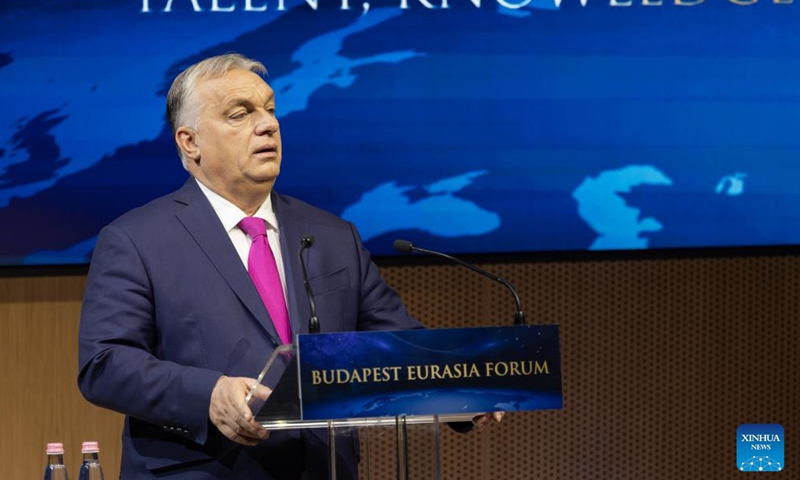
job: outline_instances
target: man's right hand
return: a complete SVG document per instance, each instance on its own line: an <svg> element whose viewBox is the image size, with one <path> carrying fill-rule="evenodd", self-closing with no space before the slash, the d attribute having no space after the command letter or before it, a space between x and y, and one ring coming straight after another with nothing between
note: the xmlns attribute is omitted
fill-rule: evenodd
<svg viewBox="0 0 800 480"><path fill-rule="evenodd" d="M230 377L222 376L217 382L212 392L209 410L209 417L211 421L220 431L224 435L232 441L248 446L254 446L261 440L268 438L269 432L256 421L252 412L245 400L252 386L257 383L257 379L242 377ZM259 384L253 397L264 401L271 394L270 389Z"/></svg>

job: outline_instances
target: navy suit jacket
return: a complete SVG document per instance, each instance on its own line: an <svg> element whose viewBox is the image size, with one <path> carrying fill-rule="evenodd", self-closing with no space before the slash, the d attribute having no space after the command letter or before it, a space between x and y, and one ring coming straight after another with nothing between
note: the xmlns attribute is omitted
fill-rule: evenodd
<svg viewBox="0 0 800 480"><path fill-rule="evenodd" d="M126 414L121 470L122 478L170 477L186 479L225 478L298 479L301 469L311 470L312 477L327 478L327 473L312 471L327 460L323 435L313 431L276 431L255 447L242 447L228 440L208 421L211 391L221 375L256 377L280 339L246 269L212 207L191 177L180 190L123 215L101 231L93 254L81 318L79 338L79 388L91 403ZM302 237L311 234L317 242L304 254L323 332L419 328L394 290L383 281L353 225L301 201L272 192L272 202L278 221L288 294L287 302L293 333L307 333L310 313L297 257ZM356 478L358 457L358 441L354 435L337 443L342 478Z"/></svg>

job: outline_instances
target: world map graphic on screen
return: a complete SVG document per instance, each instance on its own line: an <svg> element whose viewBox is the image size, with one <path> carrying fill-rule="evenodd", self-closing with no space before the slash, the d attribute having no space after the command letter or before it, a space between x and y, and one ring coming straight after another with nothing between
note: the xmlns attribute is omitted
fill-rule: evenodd
<svg viewBox="0 0 800 480"><path fill-rule="evenodd" d="M0 265L88 263L99 229L124 212L179 188L187 178L178 158L164 112L165 95L173 78L187 66L210 55L235 51L262 61L268 68L267 80L275 91L283 145L283 166L275 190L300 198L354 222L372 253L389 254L393 239L404 237L428 248L458 253L656 249L800 244L800 83L800 5L788 1L636 0L484 0L308 1L234 0L30 1L4 1L0 11Z"/></svg>

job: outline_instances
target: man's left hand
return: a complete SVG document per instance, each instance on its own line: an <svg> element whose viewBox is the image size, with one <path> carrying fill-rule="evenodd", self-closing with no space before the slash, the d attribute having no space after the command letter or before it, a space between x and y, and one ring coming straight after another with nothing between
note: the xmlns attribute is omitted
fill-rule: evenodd
<svg viewBox="0 0 800 480"><path fill-rule="evenodd" d="M476 429L480 429L486 425L490 424L499 423L501 422L505 412L499 411L501 412L490 412L479 415L473 418L472 422L475 428Z"/></svg>

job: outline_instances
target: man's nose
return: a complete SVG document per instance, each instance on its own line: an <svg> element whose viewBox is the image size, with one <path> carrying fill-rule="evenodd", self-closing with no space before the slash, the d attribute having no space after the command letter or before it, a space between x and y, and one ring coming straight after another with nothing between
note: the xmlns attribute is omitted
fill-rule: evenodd
<svg viewBox="0 0 800 480"><path fill-rule="evenodd" d="M279 123L274 113L266 111L262 111L256 123L255 130L256 135L273 135L278 131L279 127Z"/></svg>

